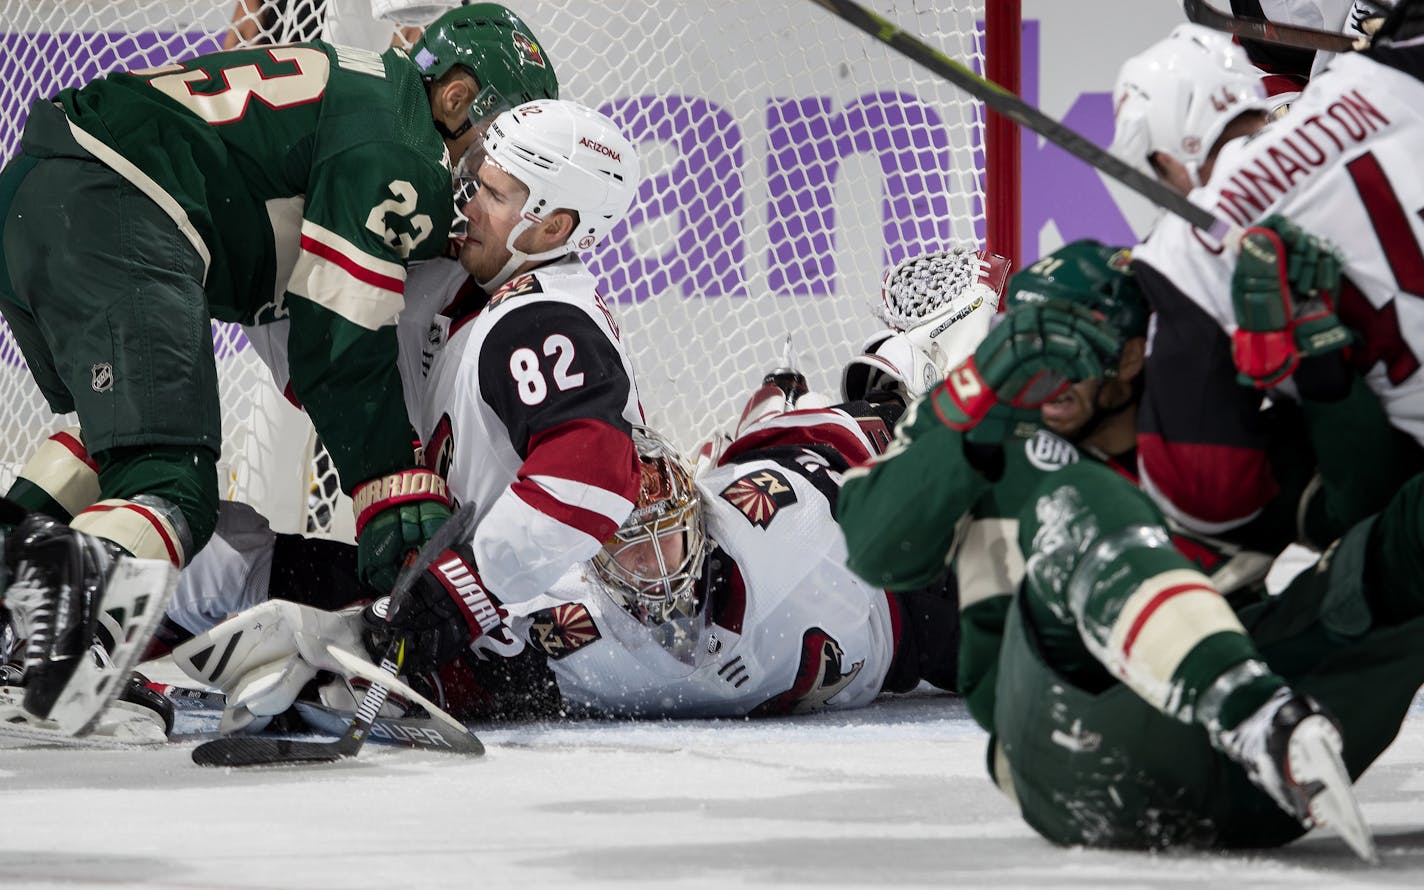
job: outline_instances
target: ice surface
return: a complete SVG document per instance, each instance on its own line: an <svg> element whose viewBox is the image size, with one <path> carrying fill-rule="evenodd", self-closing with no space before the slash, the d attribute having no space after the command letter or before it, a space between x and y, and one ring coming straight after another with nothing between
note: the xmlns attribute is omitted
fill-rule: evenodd
<svg viewBox="0 0 1424 890"><path fill-rule="evenodd" d="M725 888L990 887L994 888L1253 887L1424 887L1424 710L1417 705L1398 740L1359 785L1366 815L1377 833L1382 864L1372 869L1355 859L1339 838L1325 829L1281 850L1245 855L1116 853L1056 848L1037 838L987 779L983 765L984 737L955 698L920 694L881 702L862 711L753 722L586 723L484 730L488 756L476 759L368 745L357 760L333 765L238 771L195 767L188 754L215 716L180 715L178 742L157 750L0 749L0 888L210 888L220 890L291 888Z"/></svg>

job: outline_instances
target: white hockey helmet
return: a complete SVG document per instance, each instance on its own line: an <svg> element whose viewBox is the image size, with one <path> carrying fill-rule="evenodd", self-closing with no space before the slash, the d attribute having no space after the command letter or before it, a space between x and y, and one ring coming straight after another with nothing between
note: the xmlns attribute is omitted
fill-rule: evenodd
<svg viewBox="0 0 1424 890"><path fill-rule="evenodd" d="M635 426L631 432L641 468L640 490L632 513L590 562L594 574L617 603L645 625L656 628L668 623L700 616L698 583L710 544L704 528L701 497L689 469L673 445L651 428Z"/></svg>
<svg viewBox="0 0 1424 890"><path fill-rule="evenodd" d="M479 283L487 292L501 285L526 261L552 259L573 251L591 249L627 212L639 184L639 162L635 149L611 119L583 105L567 100L534 100L504 112L491 123L481 145L482 159L493 163L528 187L529 196L522 210L522 219L513 228L505 245L513 255L494 280ZM525 254L514 247L520 234L558 209L576 212L578 223L562 246L536 254Z"/></svg>
<svg viewBox="0 0 1424 890"><path fill-rule="evenodd" d="M1194 185L1201 186L1200 167L1228 124L1243 113L1254 110L1270 112L1272 105L1261 82L1261 72L1252 65L1243 49L1226 34L1190 23L1178 25L1168 37L1126 61L1120 70L1113 93L1115 133L1110 152L1146 173L1154 173L1148 158L1159 151L1185 165Z"/></svg>

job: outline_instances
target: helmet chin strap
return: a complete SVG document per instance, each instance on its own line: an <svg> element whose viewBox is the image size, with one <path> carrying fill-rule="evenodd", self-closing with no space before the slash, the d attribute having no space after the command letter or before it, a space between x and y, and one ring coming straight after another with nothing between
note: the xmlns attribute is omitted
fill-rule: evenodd
<svg viewBox="0 0 1424 890"><path fill-rule="evenodd" d="M473 126L473 123L468 119L459 127L452 132L441 120L433 119L434 126L444 139L452 142L457 140Z"/></svg>
<svg viewBox="0 0 1424 890"><path fill-rule="evenodd" d="M531 254L522 251L515 247L515 243L521 234L537 222L526 217L514 226L509 235L505 246L510 252L510 257L496 275L487 281L477 281L478 286L488 294L492 294L512 277L518 269L528 262L537 262L562 257L571 251L567 244L562 244L553 249Z"/></svg>

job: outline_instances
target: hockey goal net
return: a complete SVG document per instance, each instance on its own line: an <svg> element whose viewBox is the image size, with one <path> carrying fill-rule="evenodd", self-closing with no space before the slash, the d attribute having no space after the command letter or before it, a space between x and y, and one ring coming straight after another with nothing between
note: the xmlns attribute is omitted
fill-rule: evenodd
<svg viewBox="0 0 1424 890"><path fill-rule="evenodd" d="M508 0L541 38L561 78L563 94L612 114L639 147L645 177L629 217L589 258L634 355L647 419L687 449L731 425L753 385L790 355L815 390L837 395L843 363L880 324L871 313L885 267L908 256L957 244L984 244L990 216L999 239L1015 231L1016 206L986 200L985 115L971 98L810 3L757 0L590 2L586 0ZM13 157L29 102L111 71L147 67L219 49L238 0L0 0L0 159ZM257 504L280 530L349 535L348 508L335 500L336 480L304 421L279 399L238 328L213 325L222 384L224 443L222 467L228 495ZM986 1L875 0L867 5L977 70L985 71L986 53L1016 52L1017 16L985 9ZM30 379L7 328L0 328L0 485L5 485L44 435L74 420L52 416ZM263 21L266 35L309 35L311 6L351 6L348 0L278 0L287 18Z"/></svg>

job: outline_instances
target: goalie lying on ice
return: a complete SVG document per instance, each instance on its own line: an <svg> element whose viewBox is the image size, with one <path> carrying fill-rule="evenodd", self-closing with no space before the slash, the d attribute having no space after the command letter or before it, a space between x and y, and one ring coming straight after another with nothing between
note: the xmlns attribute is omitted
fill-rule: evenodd
<svg viewBox="0 0 1424 890"><path fill-rule="evenodd" d="M577 566L544 595L504 604L487 591L471 591L462 565L437 565L419 581L439 602L474 596L496 611L460 608L432 626L426 651L447 651L411 682L461 719L544 717L574 711L642 717L772 715L864 706L882 691L907 692L924 679L949 690L955 686L957 604L942 577L926 589L892 594L857 580L845 569L843 544L831 518L841 472L873 453L857 419L843 409L820 409L765 419L732 442L716 466L694 480L666 439L643 427L634 430L643 480L636 510L590 562ZM257 729L293 703L307 685L329 705L351 707L345 684L318 675L338 667L322 654L323 643L381 651L360 610L334 614L271 600L180 644L173 657L193 678L219 686L230 695L224 729ZM174 607L193 624L203 621L193 605L212 615L266 598L245 567L252 557L225 545L221 526L218 543L183 577ZM262 551L262 535L232 535ZM284 546L281 559L304 559ZM274 577L287 577L287 567L273 565ZM284 589L271 594L301 597L303 592ZM353 600L364 592L348 586Z"/></svg>

